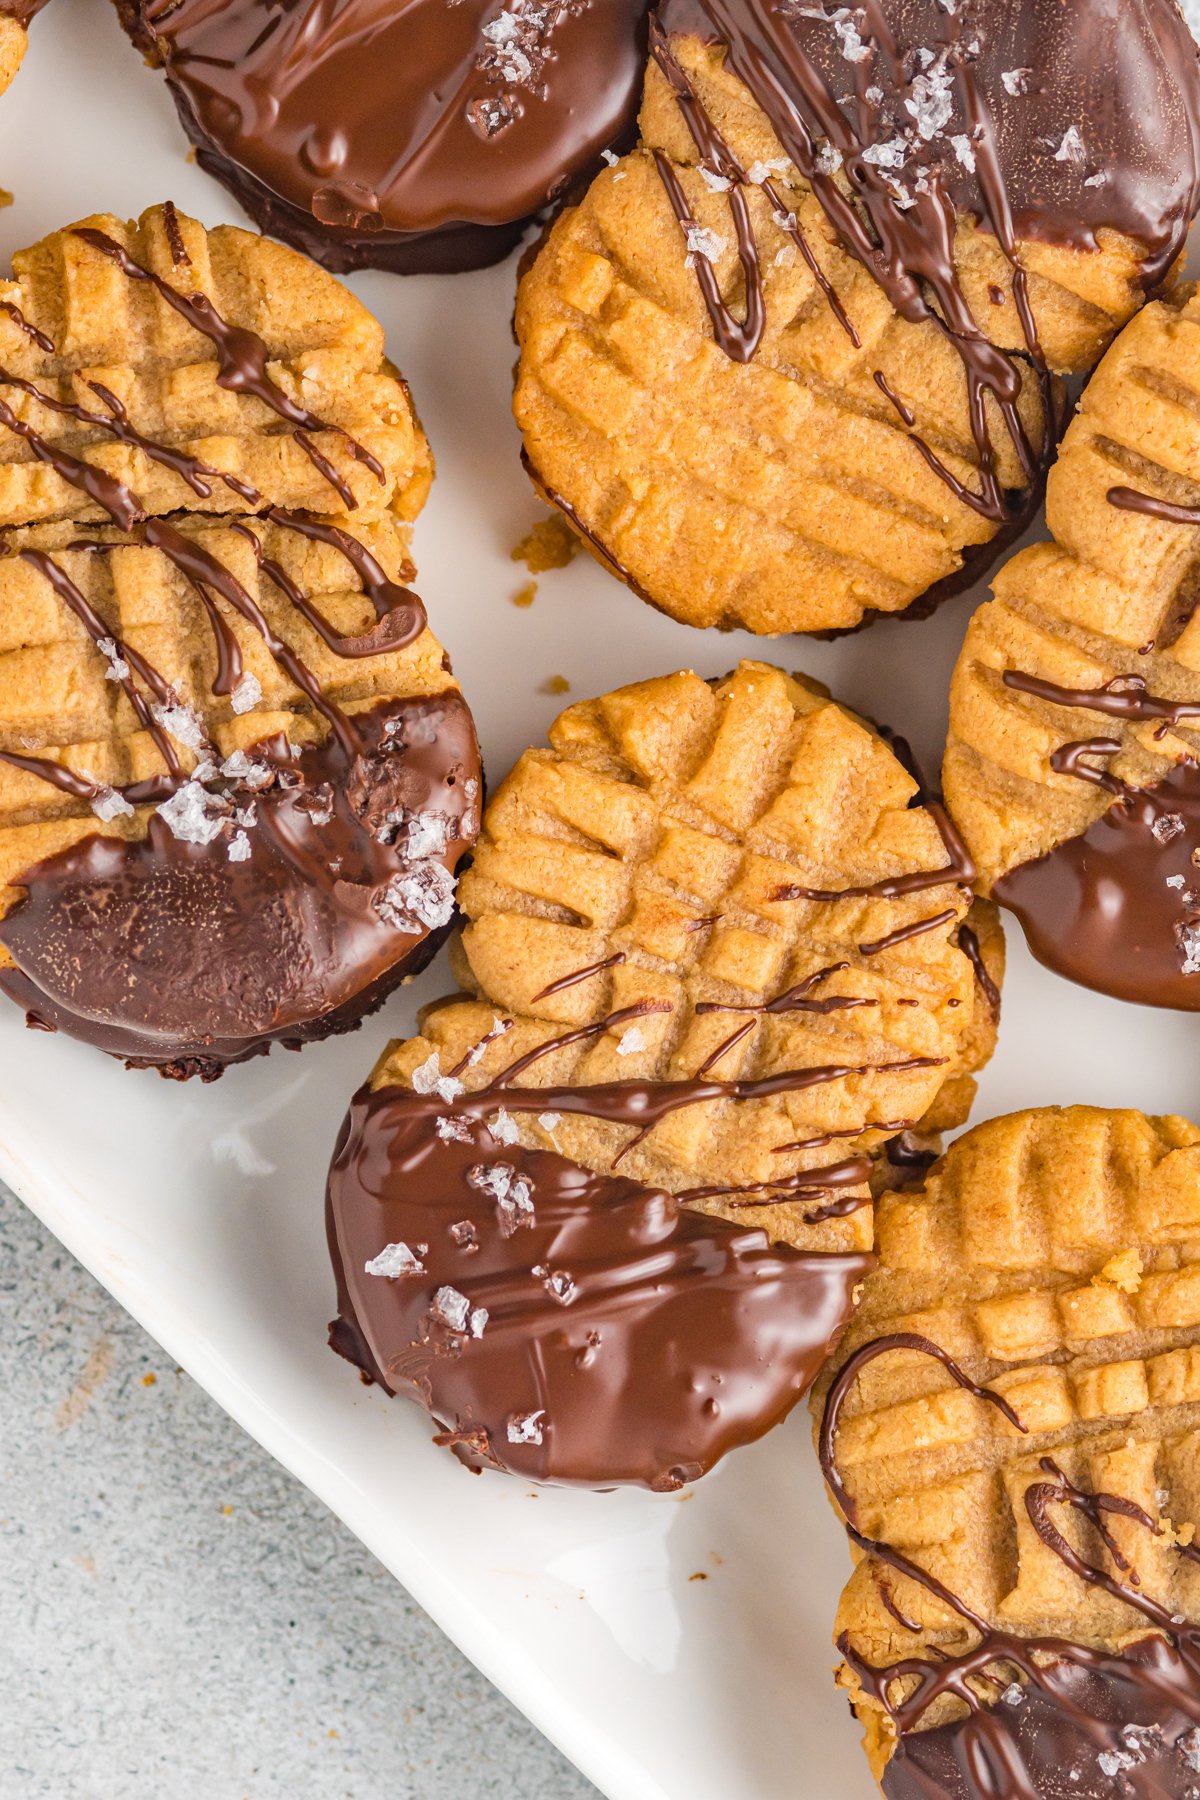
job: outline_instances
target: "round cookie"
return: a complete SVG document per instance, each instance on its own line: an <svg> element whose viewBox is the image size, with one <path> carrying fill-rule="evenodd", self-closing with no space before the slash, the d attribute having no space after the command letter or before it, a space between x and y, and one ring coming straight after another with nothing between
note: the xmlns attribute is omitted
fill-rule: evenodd
<svg viewBox="0 0 1200 1800"><path fill-rule="evenodd" d="M1058 973L1119 998L1184 1010L1200 1010L1200 737L1200 629L1195 620L1200 516L1200 295L1191 287L1145 309L1122 333L1087 386L1048 483L1047 520L1056 541L1026 549L995 580L995 599L974 614L954 673L944 779L947 800L979 866L981 887L1017 914L1034 954Z"/></svg>
<svg viewBox="0 0 1200 1800"><path fill-rule="evenodd" d="M993 1041L1003 949L990 909L974 910L954 834L880 736L805 681L750 662L719 684L682 672L570 707L550 730L550 749L528 751L492 799L460 899L468 923L452 954L465 993L426 1011L419 1038L392 1046L351 1108L330 1173L327 1222L339 1293L332 1344L382 1385L424 1404L461 1460L542 1481L675 1488L780 1420L808 1386L849 1310L872 1243L870 1193L890 1142L960 1122ZM910 1137L896 1154L921 1157Z"/></svg>
<svg viewBox="0 0 1200 1800"><path fill-rule="evenodd" d="M231 1061L350 1027L431 955L451 923L455 865L478 831L481 771L471 718L408 579L409 524L427 493L432 465L404 385L383 361L381 328L345 289L290 251L231 227L208 232L167 204L130 226L105 216L55 234L14 258L15 279L0 284L0 982L35 1025L67 1032L139 1066L212 1079Z"/></svg>
<svg viewBox="0 0 1200 1800"><path fill-rule="evenodd" d="M847 631L876 614L926 610L979 572L1031 515L1056 438L1061 395L1051 375L1088 370L1147 294L1169 281L1200 193L1200 86L1196 47L1174 1L1042 0L874 0L866 8L777 7L768 0L669 0L654 24L638 149L599 176L582 202L559 218L520 284L516 317L520 354L514 403L531 477L610 567L653 604L691 625L743 626L758 633Z"/></svg>
<svg viewBox="0 0 1200 1800"><path fill-rule="evenodd" d="M865 1279L861 1304L814 1396L822 1463L856 1557L837 1615L838 1678L864 1728L867 1753L886 1800L1120 1800L1194 1800L1200 1768L1200 1581L1194 1537L1200 1514L1200 1321L1194 1272L1200 1211L1200 1131L1182 1119L1079 1107L1023 1112L979 1126L957 1141L917 1192L883 1196L877 1205L878 1265Z"/></svg>
<svg viewBox="0 0 1200 1800"><path fill-rule="evenodd" d="M511 251L534 215L598 165L601 151L628 136L637 104L649 0L570 0L570 4L488 0L407 0L345 0L280 7L269 0L115 0L128 32L150 61L162 67L200 164L227 187L259 225L337 271L374 266L401 272L458 270L495 262Z"/></svg>

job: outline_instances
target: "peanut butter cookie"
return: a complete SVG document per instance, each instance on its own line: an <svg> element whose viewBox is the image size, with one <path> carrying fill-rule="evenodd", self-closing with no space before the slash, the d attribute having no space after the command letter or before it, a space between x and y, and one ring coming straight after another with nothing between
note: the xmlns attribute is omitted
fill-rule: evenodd
<svg viewBox="0 0 1200 1800"><path fill-rule="evenodd" d="M229 227L209 232L166 205L130 226L104 217L56 234L15 258L15 278L0 287L0 985L40 1027L65 1030L133 1063L206 1078L277 1040L292 1044L350 1025L431 954L451 922L455 865L479 827L480 764L470 716L408 579L408 526L429 487L430 458L403 384L383 362L381 328L341 286L291 252Z"/></svg>
<svg viewBox="0 0 1200 1800"><path fill-rule="evenodd" d="M682 672L570 707L550 730L550 749L528 751L492 799L460 899L468 922L453 957L465 994L427 1010L419 1038L392 1046L353 1105L330 1176L328 1228L340 1290L333 1344L383 1384L425 1404L462 1460L543 1480L675 1487L781 1419L808 1385L848 1311L872 1241L870 1183L885 1144L960 1121L993 1040L1003 946L989 909L974 913L955 834L879 735L802 679L750 662L719 684Z"/></svg>
<svg viewBox="0 0 1200 1800"><path fill-rule="evenodd" d="M921 1191L884 1196L877 1205L878 1263L815 1399L824 1468L857 1558L837 1615L840 1678L864 1727L869 1761L888 1800L1194 1799L1200 1783L1200 1553L1193 1542L1200 1505L1200 1131L1182 1119L1079 1107L1023 1112L974 1128L929 1173Z"/></svg>
<svg viewBox="0 0 1200 1800"><path fill-rule="evenodd" d="M947 800L979 866L981 886L1018 915L1035 956L1059 973L1120 998L1179 1009L1200 1010L1200 736L1200 625L1195 618L1200 562L1200 295L1189 287L1145 309L1122 333L1087 386L1048 483L1047 520L1056 541L1027 549L1010 561L995 580L995 599L974 614L954 676L944 778Z"/></svg>
<svg viewBox="0 0 1200 1800"><path fill-rule="evenodd" d="M516 413L532 478L604 560L650 602L691 625L743 626L758 633L847 631L874 614L923 609L977 574L1030 514L1057 436L1055 373L1090 369L1120 325L1170 277L1199 197L1200 93L1196 47L1173 0L1062 5L1060 0L874 0L867 7L785 7L770 0L667 0L653 23L639 147L600 175L582 202L559 218L519 285Z"/></svg>

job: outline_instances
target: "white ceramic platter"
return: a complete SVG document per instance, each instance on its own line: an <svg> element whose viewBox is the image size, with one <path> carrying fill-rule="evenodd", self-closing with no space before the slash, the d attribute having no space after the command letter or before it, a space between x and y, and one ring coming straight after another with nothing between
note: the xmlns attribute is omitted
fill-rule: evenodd
<svg viewBox="0 0 1200 1800"><path fill-rule="evenodd" d="M490 1677L614 1800L866 1800L873 1790L849 1714L830 1686L830 1625L848 1557L815 1471L803 1414L678 1498L533 1491L499 1477L473 1478L431 1443L424 1417L363 1387L323 1342L334 1299L323 1238L322 1177L344 1107L388 1037L409 1031L417 1004L450 987L443 959L356 1035L233 1070L213 1087L177 1086L25 1027L15 1007L0 1005L0 1172L64 1243L231 1414L344 1519ZM540 689L560 673L580 697L689 664L708 676L762 652L824 678L841 698L902 730L936 769L948 678L972 602L960 599L928 623L883 625L834 646L696 633L656 615L586 559L543 578L531 610L509 604L524 577L509 550L540 512L523 478L509 408L513 264L478 275L413 280L374 274L351 283L387 326L389 352L409 378L439 462L439 478L416 535L421 590L476 714L493 783L563 704ZM0 108L0 179L16 200L0 217L0 255L97 209L129 214L168 196L209 224L239 217L222 190L190 164L163 82L140 64L105 0L58 0L36 24L27 63ZM1000 1051L981 1083L976 1118L1034 1104L1079 1101L1197 1114L1199 1023L1097 998L1041 972L1012 940Z"/></svg>

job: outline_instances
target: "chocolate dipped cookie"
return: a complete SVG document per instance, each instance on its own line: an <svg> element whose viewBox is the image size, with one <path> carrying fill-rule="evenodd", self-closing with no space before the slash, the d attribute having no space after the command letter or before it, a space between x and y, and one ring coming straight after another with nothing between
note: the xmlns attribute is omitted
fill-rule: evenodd
<svg viewBox="0 0 1200 1800"><path fill-rule="evenodd" d="M1174 0L962 0L873 0L863 7L785 6L777 0L666 0L654 20L638 147L600 175L580 204L561 215L520 283L516 316L520 353L514 404L531 476L605 563L650 602L684 622L772 633L848 631L873 615L923 611L979 573L1030 516L1059 433L1059 374L1088 370L1145 297L1169 283L1200 195L1200 87L1196 47Z"/></svg>
<svg viewBox="0 0 1200 1800"><path fill-rule="evenodd" d="M780 1420L807 1388L849 1312L872 1245L870 1192L893 1145L899 1161L919 1160L925 1135L961 1120L993 1041L1003 949L991 910L974 908L957 838L881 736L802 679L750 662L720 683L682 672L570 707L550 730L550 748L529 750L494 796L460 898L467 922L451 953L464 993L426 1011L418 1038L392 1046L352 1105L329 1175L328 1229L339 1294L331 1342L370 1378L426 1407L461 1461L542 1481L677 1488Z"/></svg>
<svg viewBox="0 0 1200 1800"><path fill-rule="evenodd" d="M1145 309L1120 335L1086 389L1048 483L1047 520L1055 541L1027 548L999 571L993 599L971 621L953 680L944 776L947 797L979 867L980 885L1018 917L1035 957L1062 975L1119 998L1183 1010L1200 1010L1200 736L1200 626L1195 619L1200 522L1200 295L1189 287Z"/></svg>
<svg viewBox="0 0 1200 1800"><path fill-rule="evenodd" d="M1196 1275L1200 1233L1200 1131L1182 1119L1075 1107L1020 1113L979 1126L957 1141L918 1191L884 1196L877 1205L878 1265L815 1398L820 1449L832 1496L845 1521L856 1564L837 1611L838 1679L864 1728L867 1753L886 1800L1195 1800L1200 1787L1200 1581L1194 1537L1200 1509L1200 1311Z"/></svg>
<svg viewBox="0 0 1200 1800"><path fill-rule="evenodd" d="M28 40L28 26L45 5L48 0L4 0L0 7L0 94L8 88L23 60Z"/></svg>
<svg viewBox="0 0 1200 1800"><path fill-rule="evenodd" d="M167 204L131 225L104 216L55 234L14 259L14 277L0 288L0 986L37 1026L65 1031L135 1065L206 1078L280 1040L290 1046L352 1025L432 954L452 919L455 866L478 830L481 770L471 718L409 581L409 526L428 489L431 461L404 384L383 360L381 328L338 283L290 251L231 227L209 232Z"/></svg>
<svg viewBox="0 0 1200 1800"><path fill-rule="evenodd" d="M201 166L225 185L259 225L335 270L376 267L405 272L458 270L498 261L512 249L534 216L598 166L601 152L630 135L640 84L648 0L453 0L333 0L285 6L257 0L116 0L131 38L164 73Z"/></svg>

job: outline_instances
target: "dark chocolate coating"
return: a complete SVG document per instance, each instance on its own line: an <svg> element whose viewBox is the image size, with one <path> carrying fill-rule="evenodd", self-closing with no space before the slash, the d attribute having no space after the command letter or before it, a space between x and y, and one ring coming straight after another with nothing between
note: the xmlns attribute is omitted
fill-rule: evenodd
<svg viewBox="0 0 1200 1800"><path fill-rule="evenodd" d="M1060 1662L1045 1669L1041 1685L1025 1685L1019 1704L999 1703L934 1729L902 1733L880 1782L887 1800L989 1800L1000 1791L1013 1800L1193 1800L1200 1792L1200 1696L1194 1643L1188 1656L1163 1638L1146 1638L1116 1656L1097 1656L1088 1663ZM985 1789L980 1775L985 1770L1004 1785Z"/></svg>
<svg viewBox="0 0 1200 1800"><path fill-rule="evenodd" d="M852 1306L853 1289L871 1261L863 1255L809 1255L768 1241L765 1233L691 1211L669 1193L587 1170L559 1155L496 1141L484 1121L499 1111L575 1110L644 1121L643 1099L681 1105L687 1097L667 1091L698 1084L620 1084L567 1090L506 1087L501 1081L449 1103L396 1086L359 1092L344 1126L329 1179L327 1223L339 1295L330 1343L387 1389L416 1399L445 1429L443 1440L470 1468L501 1468L531 1480L605 1487L628 1482L667 1492L704 1473L728 1450L757 1438L785 1415L808 1388ZM530 1210L503 1213L476 1173L491 1166L529 1183ZM453 1329L434 1309L438 1289L449 1289L488 1316L481 1330ZM397 1276L366 1273L364 1265L390 1244L407 1245L421 1271ZM434 1125L450 1116L466 1139L443 1138Z"/></svg>
<svg viewBox="0 0 1200 1800"><path fill-rule="evenodd" d="M1114 1652L1061 1638L1030 1638L992 1624L938 1578L889 1544L864 1535L835 1455L840 1411L863 1366L897 1349L938 1359L957 1386L989 1404L1020 1430L1022 1421L1004 1396L973 1381L942 1347L920 1334L902 1332L867 1341L846 1360L829 1389L817 1436L822 1468L851 1540L864 1555L918 1583L971 1631L972 1649L912 1654L887 1667L865 1663L843 1633L838 1646L855 1676L888 1716L896 1732L880 1782L887 1800L1114 1800L1196 1800L1200 1792L1200 1629L1144 1593L1135 1567L1113 1554L1119 1575L1088 1561L1063 1534L1052 1515L1059 1507L1081 1514L1113 1553L1108 1521L1115 1517L1135 1522L1154 1538L1160 1527L1137 1503L1121 1495L1080 1490L1049 1457L1038 1464L1046 1479L1025 1488L1025 1514L1041 1541L1084 1586L1100 1588L1144 1618L1147 1632ZM928 1707L950 1694L968 1707L967 1716L924 1729ZM1167 1537L1177 1555L1192 1562L1200 1560L1200 1549ZM905 1630L919 1631L885 1596L885 1604Z"/></svg>
<svg viewBox="0 0 1200 1800"><path fill-rule="evenodd" d="M517 0L506 10L494 0L407 0L306 0L284 8L265 0L184 0L165 8L145 0L117 0L133 40L165 69L181 119L204 168L225 184L259 225L336 271L371 266L402 272L438 272L480 266L506 256L535 214L596 165L601 151L629 133L640 96L648 0L555 0L535 6ZM526 34L505 39L505 20L534 19Z"/></svg>
<svg viewBox="0 0 1200 1800"><path fill-rule="evenodd" d="M731 44L730 64L777 124L782 102L771 97L763 70L779 73L807 117L812 111L797 74L805 66L843 113L849 135L867 143L882 143L915 124L896 91L919 73L918 51L968 50L947 96L953 109L938 130L907 158L909 186L918 169L936 179L959 213L971 213L988 225L996 209L983 156L969 169L952 148L951 136L972 130L971 106L983 107L1015 237L1092 249L1100 230L1118 230L1144 246L1149 283L1159 280L1181 248L1188 224L1200 204L1200 53L1175 0L964 0L951 7L938 0L871 0L848 15L872 54L850 61L831 22L810 16L820 8L785 7L772 0L664 0L659 13L668 31ZM1082 139L1082 156L1057 155L1071 126ZM867 84L882 86L885 98L877 105L861 97Z"/></svg>
<svg viewBox="0 0 1200 1800"><path fill-rule="evenodd" d="M1122 797L1084 833L1059 845L1040 859L1016 866L993 885L993 896L1018 917L1034 956L1057 974L1118 998L1178 1010L1200 1010L1200 869L1192 861L1192 850L1200 844L1200 770L1187 763L1177 766L1157 787ZM1189 960L1197 965L1194 973L1184 972Z"/></svg>
<svg viewBox="0 0 1200 1800"><path fill-rule="evenodd" d="M132 841L97 833L28 870L20 879L29 891L0 922L0 939L17 966L0 970L0 988L24 1006L32 1022L61 1030L138 1066L158 1066L173 1074L210 1076L278 1041L292 1045L351 1026L432 955L447 929L402 931L377 913L372 899L408 866L384 821L390 811L436 812L456 823L438 863L452 872L472 834L462 828L464 813L478 817L480 792L464 793L464 783L480 780L479 754L470 714L459 694L385 703L354 719L363 750L352 758L335 733L294 760L279 739L262 747L277 784L252 796L257 814L245 860L231 861L226 833L206 845L181 841L154 815L145 838Z"/></svg>

